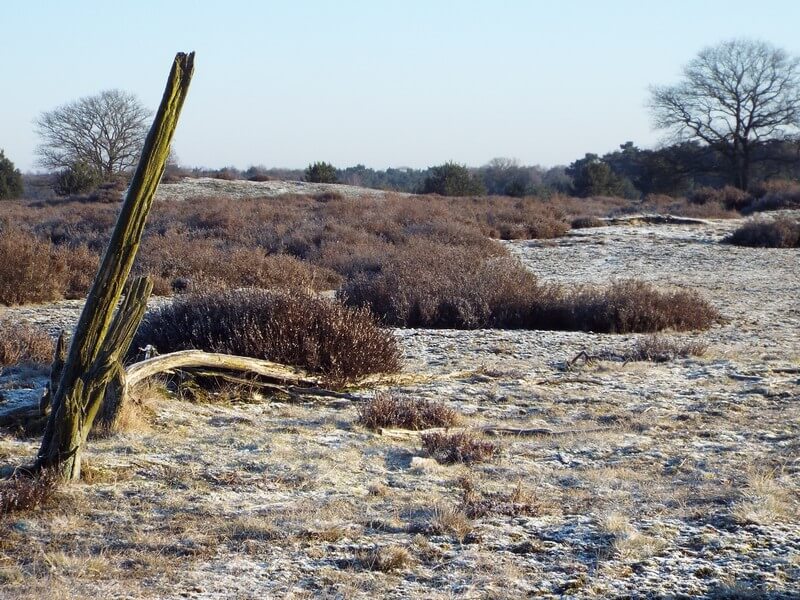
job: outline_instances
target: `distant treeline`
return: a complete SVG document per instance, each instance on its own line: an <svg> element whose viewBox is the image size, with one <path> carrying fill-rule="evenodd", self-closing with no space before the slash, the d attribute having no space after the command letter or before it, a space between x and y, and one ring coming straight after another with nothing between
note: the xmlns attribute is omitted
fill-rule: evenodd
<svg viewBox="0 0 800 600"><path fill-rule="evenodd" d="M452 163L424 169L402 168L374 169L361 165L338 169L326 163L316 163L305 170L269 168L257 165L241 171L232 167L215 170L201 169L183 170L182 175L220 177L226 179L275 180L310 180L319 171L313 167L331 167L331 179L339 183L371 188L413 193L442 192L436 185L438 179L461 176L468 195L544 196L560 193L581 197L598 196L613 196L637 199L652 194L661 194L677 197L683 196L700 187L718 188L731 184L733 176L727 160L711 147L693 142L680 143L654 150L637 148L632 142L626 142L615 151L602 155L588 154L567 166L544 167L522 165L514 159L497 158L480 167L470 168ZM800 179L800 144L794 141L773 141L760 146L753 162L752 185L771 179Z"/></svg>
<svg viewBox="0 0 800 600"><path fill-rule="evenodd" d="M694 142L680 143L653 150L640 148L627 141L616 150L602 155L588 154L566 166L544 167L523 165L514 159L496 158L481 167L471 167L450 163L423 169L405 168L372 169L362 165L340 168L325 162L317 162L303 170L252 166L242 171L232 166L219 169L185 168L172 163L165 174L165 183L184 177L213 177L222 179L259 181L286 180L333 182L369 188L412 193L435 193L448 196L468 196L493 195L519 197L532 196L546 198L556 193L579 197L609 196L640 200L652 194L683 197L703 188L722 188L735 181L729 161L712 147ZM758 145L753 158L751 188L771 179L800 180L800 144L796 141L771 141ZM53 175L25 175L25 196L36 198L52 196Z"/></svg>

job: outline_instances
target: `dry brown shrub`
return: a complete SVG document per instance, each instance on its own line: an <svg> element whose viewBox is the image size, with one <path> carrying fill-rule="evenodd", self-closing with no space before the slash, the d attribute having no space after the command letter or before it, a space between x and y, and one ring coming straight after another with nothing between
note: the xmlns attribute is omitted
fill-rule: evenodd
<svg viewBox="0 0 800 600"><path fill-rule="evenodd" d="M464 463L469 464L484 462L493 458L499 454L501 449L500 444L468 431L451 433L443 432L433 432L421 435L423 447L428 454L442 464Z"/></svg>
<svg viewBox="0 0 800 600"><path fill-rule="evenodd" d="M471 250L416 242L386 261L379 271L360 274L344 284L340 290L340 297L349 305L368 308L391 326L465 329L486 328L573 330L613 333L652 332L668 329L685 330L708 328L718 317L716 310L696 293L682 290L662 291L649 284L633 280L617 282L605 287L586 287L570 288L543 284L518 261L507 258L487 259Z"/></svg>
<svg viewBox="0 0 800 600"><path fill-rule="evenodd" d="M731 186L726 186L719 189L708 187L701 187L694 190L689 194L688 199L690 203L697 204L716 203L721 204L726 210L735 210L740 211L746 207L752 202L753 196L747 192Z"/></svg>
<svg viewBox="0 0 800 600"><path fill-rule="evenodd" d="M770 248L800 248L800 221L784 217L780 217L770 221L754 220L744 224L723 240L724 243L740 246Z"/></svg>
<svg viewBox="0 0 800 600"><path fill-rule="evenodd" d="M100 255L85 246L79 246L75 248L60 248L59 252L63 255L66 266L66 284L63 296L68 299L85 298L93 282L99 267Z"/></svg>
<svg viewBox="0 0 800 600"><path fill-rule="evenodd" d="M442 402L408 398L388 392L378 392L358 408L358 422L369 429L376 430L383 428L398 428L416 430L437 427L450 427L456 424L459 419L458 413Z"/></svg>
<svg viewBox="0 0 800 600"><path fill-rule="evenodd" d="M686 358L692 356L703 356L708 346L701 342L681 342L657 335L652 335L638 340L632 350L624 356L628 361L668 362L680 358Z"/></svg>
<svg viewBox="0 0 800 600"><path fill-rule="evenodd" d="M716 309L694 291L686 290L660 290L652 284L636 280L622 280L603 288L591 287L581 288L565 294L553 303L551 318L555 324L563 320L562 326L555 329L580 330L601 333L626 333L643 332L650 333L670 329L682 331L706 329L720 318ZM547 316L547 306L542 314Z"/></svg>
<svg viewBox="0 0 800 600"><path fill-rule="evenodd" d="M362 273L344 284L340 290L340 296L352 306L367 306L387 324L396 326L470 329L489 327L523 328L527 304L540 293L541 289L534 275L517 261L507 258L495 258L487 260L483 254L472 249L446 246L421 241L409 245L386 261L378 272Z"/></svg>
<svg viewBox="0 0 800 600"><path fill-rule="evenodd" d="M592 216L581 216L576 218L571 221L571 228L576 229L593 228L605 226L607 223L598 217Z"/></svg>
<svg viewBox="0 0 800 600"><path fill-rule="evenodd" d="M53 472L44 471L36 477L30 477L23 475L18 475L6 480L0 480L0 519L12 513L30 511L45 505L53 496L56 491L58 479Z"/></svg>
<svg viewBox="0 0 800 600"><path fill-rule="evenodd" d="M0 322L0 366L4 366L28 362L44 364L48 363L52 360L54 351L54 342L47 332L29 324L3 319Z"/></svg>
<svg viewBox="0 0 800 600"><path fill-rule="evenodd" d="M59 299L63 296L63 292L67 278L66 264L64 258L50 243L41 241L28 233L4 229L0 234L0 304L10 305L31 302L41 302Z"/></svg>
<svg viewBox="0 0 800 600"><path fill-rule="evenodd" d="M194 348L209 351L266 359L285 364L302 367L325 376L332 384L337 385L367 374L399 371L400 355L396 339L391 333L380 329L369 312L363 309L352 309L308 293L271 291L250 289L218 292L186 296L146 315L132 346L137 349L151 344L161 353Z"/></svg>

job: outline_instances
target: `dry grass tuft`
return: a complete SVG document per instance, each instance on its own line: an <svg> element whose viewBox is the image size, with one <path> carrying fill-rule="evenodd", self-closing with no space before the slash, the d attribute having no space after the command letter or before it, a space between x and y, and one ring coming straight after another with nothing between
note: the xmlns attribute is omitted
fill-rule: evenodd
<svg viewBox="0 0 800 600"><path fill-rule="evenodd" d="M457 507L442 504L438 504L434 506L429 524L429 529L430 533L442 535L450 535L462 542L472 531L473 524L470 518L464 511Z"/></svg>
<svg viewBox="0 0 800 600"><path fill-rule="evenodd" d="M751 472L748 476L746 484L732 508L732 516L737 523L767 525L782 522L797 516L797 506L793 504L790 494L786 487L777 480L774 472Z"/></svg>
<svg viewBox="0 0 800 600"><path fill-rule="evenodd" d="M29 477L22 475L17 475L8 480L0 481L0 518L12 513L34 510L47 503L53 496L57 488L58 481L56 475L48 471L44 471L35 477Z"/></svg>
<svg viewBox="0 0 800 600"><path fill-rule="evenodd" d="M601 530L610 537L610 549L613 554L622 560L631 561L640 561L655 555L662 551L666 545L666 540L642 533L635 528L626 517L618 513L610 513L601 520L600 525Z"/></svg>
<svg viewBox="0 0 800 600"><path fill-rule="evenodd" d="M47 332L32 325L2 319L0 323L0 366L4 366L27 362L45 364L52 361L54 352L54 342Z"/></svg>
<svg viewBox="0 0 800 600"><path fill-rule="evenodd" d="M397 545L391 545L382 547L376 547L366 550L359 550L356 554L355 563L363 569L387 573L407 569L416 564L416 561L410 552L405 547Z"/></svg>
<svg viewBox="0 0 800 600"><path fill-rule="evenodd" d="M428 454L440 463L445 464L465 463L470 464L488 461L498 455L501 449L500 445L477 434L467 431L453 433L439 432L426 433L422 437L422 443L425 450Z"/></svg>
<svg viewBox="0 0 800 600"><path fill-rule="evenodd" d="M378 392L358 408L358 423L369 429L376 430L383 428L398 428L416 430L438 427L450 427L458 423L459 417L457 412L442 402L408 398L388 392Z"/></svg>

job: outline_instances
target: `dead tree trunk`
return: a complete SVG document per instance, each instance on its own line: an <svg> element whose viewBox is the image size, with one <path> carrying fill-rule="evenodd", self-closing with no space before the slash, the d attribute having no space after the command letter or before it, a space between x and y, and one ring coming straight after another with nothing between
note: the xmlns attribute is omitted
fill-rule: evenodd
<svg viewBox="0 0 800 600"><path fill-rule="evenodd" d="M64 481L80 478L81 452L104 397L106 386L122 370L121 362L144 312L153 285L145 278L139 278L130 283L124 300L116 311L135 258L155 192L164 170L172 139L193 72L194 53L179 53L175 58L161 103L145 142L141 157L112 235L73 336L57 385L50 388L51 411L34 469L53 468Z"/></svg>

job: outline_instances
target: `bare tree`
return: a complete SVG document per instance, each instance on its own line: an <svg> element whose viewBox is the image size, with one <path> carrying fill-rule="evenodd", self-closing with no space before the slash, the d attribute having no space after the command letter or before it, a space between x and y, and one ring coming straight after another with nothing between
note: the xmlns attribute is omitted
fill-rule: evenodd
<svg viewBox="0 0 800 600"><path fill-rule="evenodd" d="M40 164L46 168L57 169L69 168L81 163L87 165L99 175L106 178L115 174L129 170L135 165L143 146L151 112L143 106L133 94L119 90L106 90L96 95L85 97L41 114L35 121L37 131L43 141L37 150Z"/></svg>
<svg viewBox="0 0 800 600"><path fill-rule="evenodd" d="M671 86L654 86L651 90L650 107L656 128L671 130L679 140L696 140L709 145L721 153L730 163L734 183L741 189L747 189L755 148L771 140L785 139L795 133L800 122L800 60L765 42L742 40L732 40L704 49L684 68L682 82Z"/></svg>

